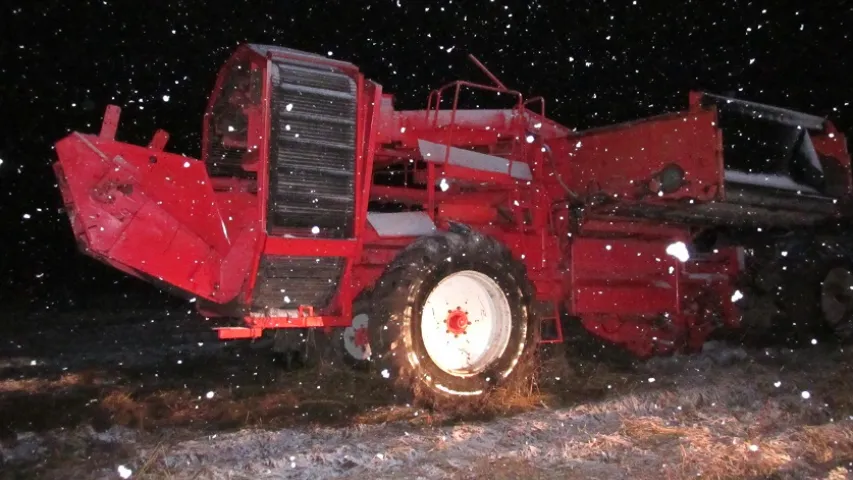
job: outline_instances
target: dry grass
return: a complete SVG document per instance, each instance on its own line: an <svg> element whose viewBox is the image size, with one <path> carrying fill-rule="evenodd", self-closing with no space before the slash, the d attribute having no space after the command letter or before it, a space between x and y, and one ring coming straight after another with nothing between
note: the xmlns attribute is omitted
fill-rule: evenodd
<svg viewBox="0 0 853 480"><path fill-rule="evenodd" d="M624 418L620 434L633 442L633 446L658 451L668 443L680 454L680 465L669 473L676 478L696 478L697 474L704 478L719 480L725 479L766 478L777 473L797 467L833 464L853 460L853 427L830 424L815 426L796 427L768 438L740 438L723 435L706 427L691 427L665 424L663 419L655 417ZM831 479L847 473L842 466L830 472Z"/></svg>
<svg viewBox="0 0 853 480"><path fill-rule="evenodd" d="M662 419L657 417L639 417L637 418L623 418L621 433L627 437L632 439L642 445L652 443L658 443L662 441L678 439L683 439L692 445L707 445L711 434L707 428L688 427L678 426L668 426L664 424Z"/></svg>
<svg viewBox="0 0 853 480"><path fill-rule="evenodd" d="M89 371L74 373L69 373L58 376L58 378L33 378L15 379L11 378L0 380L0 394L27 394L52 392L56 393L72 388L103 385L103 379L98 377L97 372Z"/></svg>
<svg viewBox="0 0 853 480"><path fill-rule="evenodd" d="M803 427L792 436L792 440L802 446L803 455L807 460L817 463L827 463L853 459L853 427L848 425L842 426L835 424L827 424L823 425Z"/></svg>

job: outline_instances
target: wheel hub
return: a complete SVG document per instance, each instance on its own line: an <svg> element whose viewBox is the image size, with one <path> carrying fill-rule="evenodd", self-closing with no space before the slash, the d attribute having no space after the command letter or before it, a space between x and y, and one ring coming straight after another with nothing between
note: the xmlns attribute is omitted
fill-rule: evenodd
<svg viewBox="0 0 853 480"><path fill-rule="evenodd" d="M462 311L460 307L458 307L454 310L448 310L448 315L446 320L447 326L447 332L457 336L465 334L468 326L469 325L468 312Z"/></svg>
<svg viewBox="0 0 853 480"><path fill-rule="evenodd" d="M368 345L368 335L367 328L363 327L354 330L354 344L358 347L362 349L366 349Z"/></svg>
<svg viewBox="0 0 853 480"><path fill-rule="evenodd" d="M352 325L344 330L343 335L344 348L347 355L358 361L365 361L370 359L371 355L371 349L369 344L368 321L368 316L364 313L360 313L353 318Z"/></svg>

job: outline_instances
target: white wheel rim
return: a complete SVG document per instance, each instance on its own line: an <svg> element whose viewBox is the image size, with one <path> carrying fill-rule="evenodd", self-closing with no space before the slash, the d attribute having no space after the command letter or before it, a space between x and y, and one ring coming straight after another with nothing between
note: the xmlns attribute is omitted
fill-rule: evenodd
<svg viewBox="0 0 853 480"><path fill-rule="evenodd" d="M428 296L424 304L421 319L421 335L426 352L439 369L454 376L467 377L482 372L506 351L511 336L512 316L508 300L500 287L493 279L479 272L467 270L452 274L441 280ZM457 322L449 322L449 313L458 309L465 313L467 324L460 335Z"/></svg>
<svg viewBox="0 0 853 480"><path fill-rule="evenodd" d="M364 313L360 313L353 318L352 325L346 328L343 333L343 340L346 353L351 357L360 361L368 360L371 355L370 345L365 340L367 332L368 322L368 316Z"/></svg>

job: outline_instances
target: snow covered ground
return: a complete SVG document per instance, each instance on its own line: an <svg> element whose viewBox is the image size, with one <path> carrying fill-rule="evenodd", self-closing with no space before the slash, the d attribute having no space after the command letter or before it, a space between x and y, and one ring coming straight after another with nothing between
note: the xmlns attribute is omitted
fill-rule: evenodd
<svg viewBox="0 0 853 480"><path fill-rule="evenodd" d="M200 349L195 360L186 352L153 358L149 364L119 371L80 366L42 376L6 366L0 379L0 471L46 478L210 478L219 479L282 478L588 478L592 479L649 478L849 478L853 467L853 379L849 374L852 356L838 347L820 344L805 350L750 350L712 342L701 355L656 359L626 370L603 365L582 372L556 362L546 365L537 399L510 414L468 419L451 417L391 403L380 394L381 380L369 374L330 370L283 372L269 367L269 358L247 350L219 351ZM17 357L4 349L7 366ZM122 355L104 352L113 361ZM131 355L138 349L121 349Z"/></svg>

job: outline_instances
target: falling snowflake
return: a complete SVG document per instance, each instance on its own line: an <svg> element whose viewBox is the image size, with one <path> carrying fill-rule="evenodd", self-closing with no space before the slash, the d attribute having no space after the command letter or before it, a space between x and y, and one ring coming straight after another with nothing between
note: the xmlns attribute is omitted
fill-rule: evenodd
<svg viewBox="0 0 853 480"><path fill-rule="evenodd" d="M686 262L690 257L687 247L683 242L679 241L671 244L665 249L667 254L676 258L682 262Z"/></svg>
<svg viewBox="0 0 853 480"><path fill-rule="evenodd" d="M212 391L210 391L205 395L207 399L212 399L214 396L214 392Z"/></svg>
<svg viewBox="0 0 853 480"><path fill-rule="evenodd" d="M119 465L117 469L119 475L122 479L126 479L130 478L132 474L132 470L128 468L123 465Z"/></svg>

